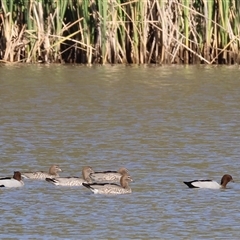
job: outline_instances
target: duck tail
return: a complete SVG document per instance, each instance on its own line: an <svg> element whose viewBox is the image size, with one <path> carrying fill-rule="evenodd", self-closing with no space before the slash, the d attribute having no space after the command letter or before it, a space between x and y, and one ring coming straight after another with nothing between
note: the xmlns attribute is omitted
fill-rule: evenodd
<svg viewBox="0 0 240 240"><path fill-rule="evenodd" d="M82 183L83 186L89 189L91 189L93 188L89 185L91 184L83 183Z"/></svg>
<svg viewBox="0 0 240 240"><path fill-rule="evenodd" d="M56 183L55 179L51 178L46 178L45 180L48 182L52 183Z"/></svg>

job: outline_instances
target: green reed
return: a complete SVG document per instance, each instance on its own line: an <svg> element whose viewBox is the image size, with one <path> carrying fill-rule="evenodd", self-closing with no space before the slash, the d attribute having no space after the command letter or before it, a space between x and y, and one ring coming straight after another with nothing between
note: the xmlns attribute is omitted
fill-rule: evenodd
<svg viewBox="0 0 240 240"><path fill-rule="evenodd" d="M0 20L0 32L1 42L5 42L0 50L0 61L11 62L53 62L96 63L135 63L139 64L150 63L206 63L210 64L219 63L229 64L234 63L239 63L240 35L240 2L236 0L224 0L220 1L210 0L180 0L176 1L156 0L63 0L0 0L0 10L3 16Z"/></svg>

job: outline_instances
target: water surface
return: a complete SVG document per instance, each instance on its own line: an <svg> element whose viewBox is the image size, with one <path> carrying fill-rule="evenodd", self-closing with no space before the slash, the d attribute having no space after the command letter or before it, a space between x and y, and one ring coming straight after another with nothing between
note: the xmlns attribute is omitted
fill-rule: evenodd
<svg viewBox="0 0 240 240"><path fill-rule="evenodd" d="M131 185L133 193L129 195L115 196L106 196L94 195L82 187L75 188L57 187L46 182L25 180L25 187L18 189L0 189L1 239L175 239L238 239L240 231L239 197L240 199L239 174L240 165L239 156L240 124L240 69L236 66L231 67L187 66L92 66L94 67L63 65L0 65L0 134L1 166L0 177L11 176L15 170L23 171L32 170L47 170L51 164L58 164L63 169L62 176L80 176L82 167L90 164L96 171L107 170L115 170L122 166L127 167L134 181ZM188 189L182 182L199 178L210 178L219 182L224 173L230 173L236 181L225 190Z"/></svg>

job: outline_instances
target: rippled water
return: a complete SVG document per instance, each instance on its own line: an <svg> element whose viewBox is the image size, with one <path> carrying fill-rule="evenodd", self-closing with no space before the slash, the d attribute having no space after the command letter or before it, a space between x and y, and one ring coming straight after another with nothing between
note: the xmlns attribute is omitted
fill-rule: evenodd
<svg viewBox="0 0 240 240"><path fill-rule="evenodd" d="M47 170L52 163L58 164L63 169L62 176L76 176L81 175L82 166L91 165L96 171L107 170L115 170L122 166L128 167L134 181L131 185L133 193L128 195L114 196L95 195L83 188L57 187L46 182L25 180L25 187L18 189L0 189L1 239L157 239L238 239L240 232L239 228L240 220L239 207L240 189L239 185L240 93L240 70L237 66L227 67L165 66L161 67L145 66L101 66L87 67L83 66L35 65L0 65L0 134L1 166L0 177L11 176L14 170ZM210 178L219 182L224 173L230 173L236 182L229 184L226 190L189 189L181 182L198 178Z"/></svg>

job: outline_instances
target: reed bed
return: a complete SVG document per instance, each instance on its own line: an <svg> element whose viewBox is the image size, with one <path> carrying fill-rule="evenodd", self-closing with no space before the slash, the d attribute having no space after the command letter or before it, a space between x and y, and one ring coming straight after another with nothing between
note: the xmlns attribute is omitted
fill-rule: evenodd
<svg viewBox="0 0 240 240"><path fill-rule="evenodd" d="M134 64L172 64L194 64L198 63L211 64L234 64L240 62L240 0L235 0L0 0L0 62L24 62L28 63L45 62L58 63L107 64L125 63Z"/></svg>

